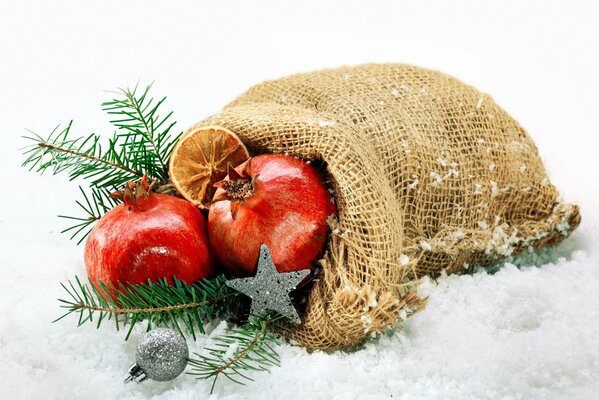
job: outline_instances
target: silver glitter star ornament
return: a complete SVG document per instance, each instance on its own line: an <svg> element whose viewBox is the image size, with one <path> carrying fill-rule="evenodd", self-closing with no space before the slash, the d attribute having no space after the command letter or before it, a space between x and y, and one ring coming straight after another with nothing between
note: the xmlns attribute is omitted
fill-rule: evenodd
<svg viewBox="0 0 599 400"><path fill-rule="evenodd" d="M275 311L281 315L288 318L295 323L301 323L300 318L290 299L289 294L310 273L309 269L298 271L279 273L276 268L272 260L268 247L263 244L260 248L260 253L255 277L234 279L226 281L226 285L248 296L252 299L250 314L257 314L269 311Z"/></svg>
<svg viewBox="0 0 599 400"><path fill-rule="evenodd" d="M174 379L182 373L186 367L189 354L188 346L185 340L177 331L167 328L156 328L144 334L138 344L136 352L136 361L129 369L129 376L125 379L125 383L132 381L139 383L149 378L156 381L166 381Z"/></svg>

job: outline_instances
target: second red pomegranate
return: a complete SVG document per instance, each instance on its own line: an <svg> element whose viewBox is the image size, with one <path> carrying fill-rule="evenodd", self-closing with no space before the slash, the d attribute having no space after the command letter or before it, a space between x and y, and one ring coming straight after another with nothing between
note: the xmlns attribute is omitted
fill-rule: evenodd
<svg viewBox="0 0 599 400"><path fill-rule="evenodd" d="M314 262L322 253L328 232L327 217L337 211L322 177L314 167L303 161L290 156L266 154L254 157L234 169L230 167L227 178L217 184L219 188L215 194L208 218L209 239L213 252L229 273L236 276L249 276L254 275L261 243L269 247L275 265L280 272L284 272L311 268Z"/></svg>

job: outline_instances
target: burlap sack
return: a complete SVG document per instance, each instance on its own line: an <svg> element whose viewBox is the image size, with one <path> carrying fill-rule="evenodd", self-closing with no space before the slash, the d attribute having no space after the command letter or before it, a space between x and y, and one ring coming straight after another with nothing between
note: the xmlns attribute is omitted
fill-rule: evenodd
<svg viewBox="0 0 599 400"><path fill-rule="evenodd" d="M201 125L221 125L238 134L253 153L287 153L308 160L317 158L326 161L339 211L319 278L310 292L302 324L297 327L287 327L287 336L309 348L329 349L351 347L361 343L373 332L384 329L417 310L423 303L404 283L426 274L453 273L473 265L488 264L497 258L511 255L528 248L558 243L580 223L579 207L561 202L558 191L549 181L534 144L522 127L486 95L442 73L406 65L363 65L297 75L256 85Z"/></svg>

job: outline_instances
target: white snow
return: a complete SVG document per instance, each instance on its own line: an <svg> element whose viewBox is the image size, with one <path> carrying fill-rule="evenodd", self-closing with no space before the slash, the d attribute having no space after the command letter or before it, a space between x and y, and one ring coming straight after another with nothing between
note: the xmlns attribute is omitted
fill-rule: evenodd
<svg viewBox="0 0 599 400"><path fill-rule="evenodd" d="M478 183L475 183L475 189L473 193L474 194L476 195L481 194L483 193L482 184Z"/></svg>
<svg viewBox="0 0 599 400"><path fill-rule="evenodd" d="M0 399L195 399L226 400L257 399L405 399L550 399L595 399L599 390L599 180L596 172L598 67L596 44L599 39L596 2L504 2L399 2L376 6L353 0L338 2L308 1L285 5L274 1L262 8L248 2L120 2L109 0L96 4L73 1L49 2L28 1L2 3L0 15L0 119L2 123L0 229ZM388 61L405 62L447 72L489 94L530 132L547 167L550 180L569 200L582 205L583 225L559 247L525 255L500 266L493 276L468 265L468 275L425 279L420 286L421 294L430 296L427 308L405 322L403 329L378 336L354 351L312 352L285 343L279 347L282 365L269 373L252 375L257 380L243 387L221 379L210 397L210 383L185 375L166 383L122 384L144 326L139 326L128 343L111 325L76 327L75 317L50 324L61 313L56 298L65 295L58 283L84 273L82 249L59 233L67 224L54 215L75 212L76 185L62 177L38 176L19 167L25 127L44 135L58 123L74 118L75 132L112 132L98 105L108 97L104 90L155 80L155 94L168 96L167 109L173 109L181 130L217 111L254 83L293 73L338 65ZM396 82L388 97L418 95L419 87ZM203 336L188 342L191 352L199 352L212 336ZM514 141L513 152L534 150ZM493 190L487 181L471 190ZM226 324L217 324L211 335L222 333ZM427 182L426 171L419 171L421 186ZM488 228L492 221L479 221Z"/></svg>
<svg viewBox="0 0 599 400"><path fill-rule="evenodd" d="M320 120L319 121L319 126L322 127L329 127L334 126L336 125L336 121Z"/></svg>
<svg viewBox="0 0 599 400"><path fill-rule="evenodd" d="M419 183L420 182L418 178L416 177L409 185L408 183L408 187L411 189L415 188Z"/></svg>
<svg viewBox="0 0 599 400"><path fill-rule="evenodd" d="M493 181L490 181L491 191L491 195L492 197L496 197L499 196L500 192L500 190L498 187L497 182Z"/></svg>
<svg viewBox="0 0 599 400"><path fill-rule="evenodd" d="M451 177L455 177L459 176L459 172L458 170L454 168L450 168L448 171L447 176L446 174L445 178Z"/></svg>
<svg viewBox="0 0 599 400"><path fill-rule="evenodd" d="M424 240L421 240L420 243L420 245L423 250L430 251L432 250L432 247L430 243Z"/></svg>
<svg viewBox="0 0 599 400"><path fill-rule="evenodd" d="M443 181L443 179L440 174L436 171L432 171L430 174L430 177L434 179L433 180L431 183L432 186L435 187L442 183Z"/></svg>
<svg viewBox="0 0 599 400"><path fill-rule="evenodd" d="M229 346L223 357L225 359L229 359L235 355L238 349L238 343L236 342L234 342L229 345Z"/></svg>
<svg viewBox="0 0 599 400"><path fill-rule="evenodd" d="M599 389L599 343L596 339L599 334L599 253L595 245L599 240L599 224L588 221L576 234L560 247L520 257L522 268L506 262L494 276L480 270L472 275L445 276L435 281L426 278L420 287L421 294L429 296L429 304L424 311L407 320L404 329L381 335L354 352L308 352L302 348L285 344L278 348L283 365L266 374L253 374L257 381L242 387L223 380L217 384L214 399L328 398L333 394L350 398L398 398L413 399L446 398L536 399L585 398ZM46 260L61 271L44 269L41 274L15 273L15 279L25 279L35 294L18 301L11 301L22 293L22 287L2 282L2 318L0 346L3 358L0 374L5 377L0 392L19 398L87 398L91 399L208 398L209 384L186 375L167 383L146 382L139 385L124 385L120 381L134 355L134 345L142 330L138 328L129 342L107 325L96 331L92 326L76 328L73 318L52 325L48 322L58 314L57 305L52 299L61 294L56 282L81 267L76 259L61 260L69 247L58 244L63 238L52 235L43 249L58 245L59 251ZM202 337L196 342L189 341L191 351L200 352L208 337ZM213 334L222 333L225 324L220 324ZM365 329L370 328L367 314L363 320Z"/></svg>
<svg viewBox="0 0 599 400"><path fill-rule="evenodd" d="M484 101L484 97L480 97L477 102L476 105L476 109L480 109Z"/></svg>

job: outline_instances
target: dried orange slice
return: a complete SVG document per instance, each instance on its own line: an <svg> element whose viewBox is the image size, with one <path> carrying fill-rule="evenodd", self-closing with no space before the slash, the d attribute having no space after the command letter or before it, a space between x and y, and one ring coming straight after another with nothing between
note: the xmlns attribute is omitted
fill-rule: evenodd
<svg viewBox="0 0 599 400"><path fill-rule="evenodd" d="M249 152L238 136L226 128L214 126L206 127L194 127L183 135L173 149L169 163L169 172L172 183L181 195L199 208L208 209L216 189L214 183L223 180L227 174L227 166L230 162L234 167L249 159Z"/></svg>

